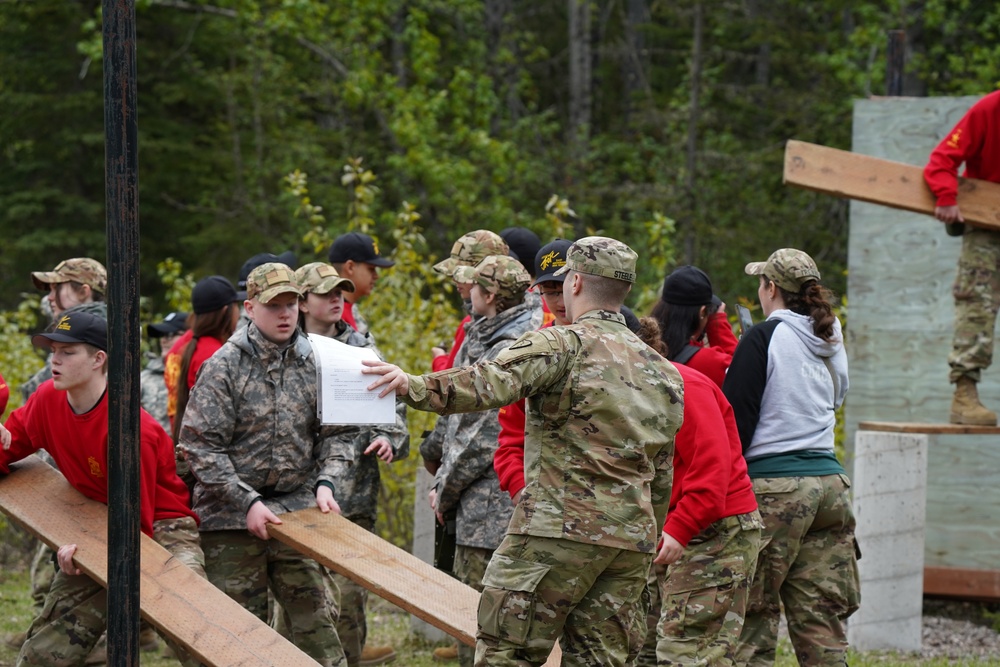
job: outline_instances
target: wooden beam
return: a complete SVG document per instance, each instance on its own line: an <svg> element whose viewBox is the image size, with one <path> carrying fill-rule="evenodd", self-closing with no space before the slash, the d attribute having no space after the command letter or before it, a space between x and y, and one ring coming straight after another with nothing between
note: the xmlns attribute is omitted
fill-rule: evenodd
<svg viewBox="0 0 1000 667"><path fill-rule="evenodd" d="M967 600L975 600L996 602L1000 600L1000 570L985 570L945 567L924 567L924 595L960 598Z"/></svg>
<svg viewBox="0 0 1000 667"><path fill-rule="evenodd" d="M882 159L790 139L786 145L784 168L784 184L846 198L892 207L933 216L936 201L924 181L922 167ZM974 179L959 178L958 203L967 224L1000 231L1000 184Z"/></svg>
<svg viewBox="0 0 1000 667"><path fill-rule="evenodd" d="M964 425L945 423L886 422L869 421L859 423L858 429L862 431L874 431L904 433L941 434L959 435L963 434L992 435L1000 434L1000 426L984 426Z"/></svg>
<svg viewBox="0 0 1000 667"><path fill-rule="evenodd" d="M477 591L392 544L336 514L324 514L314 507L281 515L282 524L269 524L268 529L271 536L319 562L448 634L467 645L475 646L476 638L479 595ZM559 665L561 653L557 644L545 665Z"/></svg>
<svg viewBox="0 0 1000 667"><path fill-rule="evenodd" d="M209 582L178 561L167 550L143 534L140 541L140 604L142 615L156 627L185 647L201 662L218 667L268 667L280 665L317 667L315 661ZM54 549L74 542L78 547L74 560L78 567L103 586L107 587L107 505L86 498L72 487L59 472L34 456L15 464L11 475L0 476L0 510Z"/></svg>

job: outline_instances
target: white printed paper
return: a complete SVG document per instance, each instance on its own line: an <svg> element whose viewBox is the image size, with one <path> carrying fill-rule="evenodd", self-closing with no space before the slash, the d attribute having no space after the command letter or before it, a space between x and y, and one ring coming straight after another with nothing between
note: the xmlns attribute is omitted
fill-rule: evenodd
<svg viewBox="0 0 1000 667"><path fill-rule="evenodd" d="M351 346L321 335L309 334L308 338L313 347L317 370L319 394L318 406L320 419L323 424L395 424L395 395L391 394L380 399L377 391L368 391L367 387L379 376L362 374L362 359L379 360L374 350Z"/></svg>

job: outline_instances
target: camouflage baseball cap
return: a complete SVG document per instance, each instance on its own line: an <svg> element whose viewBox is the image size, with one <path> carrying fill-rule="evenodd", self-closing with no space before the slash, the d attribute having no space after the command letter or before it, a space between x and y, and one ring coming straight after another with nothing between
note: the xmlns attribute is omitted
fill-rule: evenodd
<svg viewBox="0 0 1000 667"><path fill-rule="evenodd" d="M327 294L335 289L350 292L355 292L354 283L348 279L340 277L335 268L325 262L315 262L304 265L295 271L295 279L303 291L323 295Z"/></svg>
<svg viewBox="0 0 1000 667"><path fill-rule="evenodd" d="M247 279L247 298L251 299L256 297L260 303L266 304L276 296L285 293L293 293L301 297L303 292L296 281L294 272L285 264L270 262L253 269Z"/></svg>
<svg viewBox="0 0 1000 667"><path fill-rule="evenodd" d="M507 255L509 251L507 243L496 233L486 230L477 230L461 236L455 243L448 258L434 265L433 270L448 277L454 277L455 268L462 266L474 267L487 257L494 255Z"/></svg>
<svg viewBox="0 0 1000 667"><path fill-rule="evenodd" d="M50 272L32 272L32 280L38 289L45 291L49 290L49 285L73 281L90 286L93 291L103 294L106 292L107 280L107 271L101 263L91 258L71 258L60 263Z"/></svg>
<svg viewBox="0 0 1000 667"><path fill-rule="evenodd" d="M560 276L571 270L580 272L634 283L636 279L636 269L637 253L620 241L606 237L591 236L576 241L566 252L566 265L555 272L553 276Z"/></svg>
<svg viewBox="0 0 1000 667"><path fill-rule="evenodd" d="M749 275L764 275L786 291L797 294L805 283L811 280L820 281L820 273L813 259L805 252L791 248L785 248L774 251L766 262L753 262L746 265L745 272Z"/></svg>
<svg viewBox="0 0 1000 667"><path fill-rule="evenodd" d="M457 282L477 284L487 292L508 299L523 295L531 281L531 277L519 261L506 255L491 255L482 260L476 267L460 266L456 268L454 277Z"/></svg>

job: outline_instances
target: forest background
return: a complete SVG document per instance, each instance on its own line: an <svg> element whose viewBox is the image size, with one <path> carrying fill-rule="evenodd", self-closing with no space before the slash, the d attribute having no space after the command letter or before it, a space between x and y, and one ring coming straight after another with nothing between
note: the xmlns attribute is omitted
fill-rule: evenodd
<svg viewBox="0 0 1000 667"><path fill-rule="evenodd" d="M467 230L525 225L545 240L599 233L622 239L640 252L640 280L629 303L641 313L648 309L666 272L679 263L694 263L708 271L724 301L755 294L741 267L783 246L801 247L815 257L827 283L842 295L846 283L847 205L842 200L784 187L781 181L784 142L792 138L849 149L853 100L885 92L887 30L904 29L907 36L905 95L976 95L995 90L1000 79L1000 4L963 0L558 0L136 0L142 293L147 320L184 308L194 279L217 272L235 280L243 260L257 252L295 250L301 263L324 258L331 238L351 229L367 230L395 260L363 307L386 358L413 371L429 368L431 346L450 340L461 310L457 295L428 268ZM75 256L105 257L103 89L99 0L0 0L0 238L0 370L13 390L9 410L21 403L17 386L43 362L24 335L43 326L28 274ZM387 469L382 533L403 546L411 539L412 486L417 453ZM414 436L433 423L430 416L410 412Z"/></svg>

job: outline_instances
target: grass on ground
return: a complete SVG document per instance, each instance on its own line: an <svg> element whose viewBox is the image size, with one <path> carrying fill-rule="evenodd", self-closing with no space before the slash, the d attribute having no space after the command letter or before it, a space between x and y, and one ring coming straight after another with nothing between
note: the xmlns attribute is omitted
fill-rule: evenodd
<svg viewBox="0 0 1000 667"><path fill-rule="evenodd" d="M373 597L369 603L369 642L373 645L391 645L397 653L396 665L408 667L429 667L442 665L431 658L434 647L448 645L450 642L429 642L411 631L410 617L393 606ZM4 639L27 628L31 619L31 607L29 577L26 570L4 569L0 574L0 634ZM852 653L848 663L855 667L979 667L1000 665L1000 660L985 660L979 659L957 660L940 659L926 660L911 656L882 653ZM159 651L142 654L140 662L141 667L176 667L180 664L175 660L162 657L162 643ZM0 646L0 667L13 667L18 652L4 641ZM794 667L796 662L787 643L781 643L775 667Z"/></svg>

